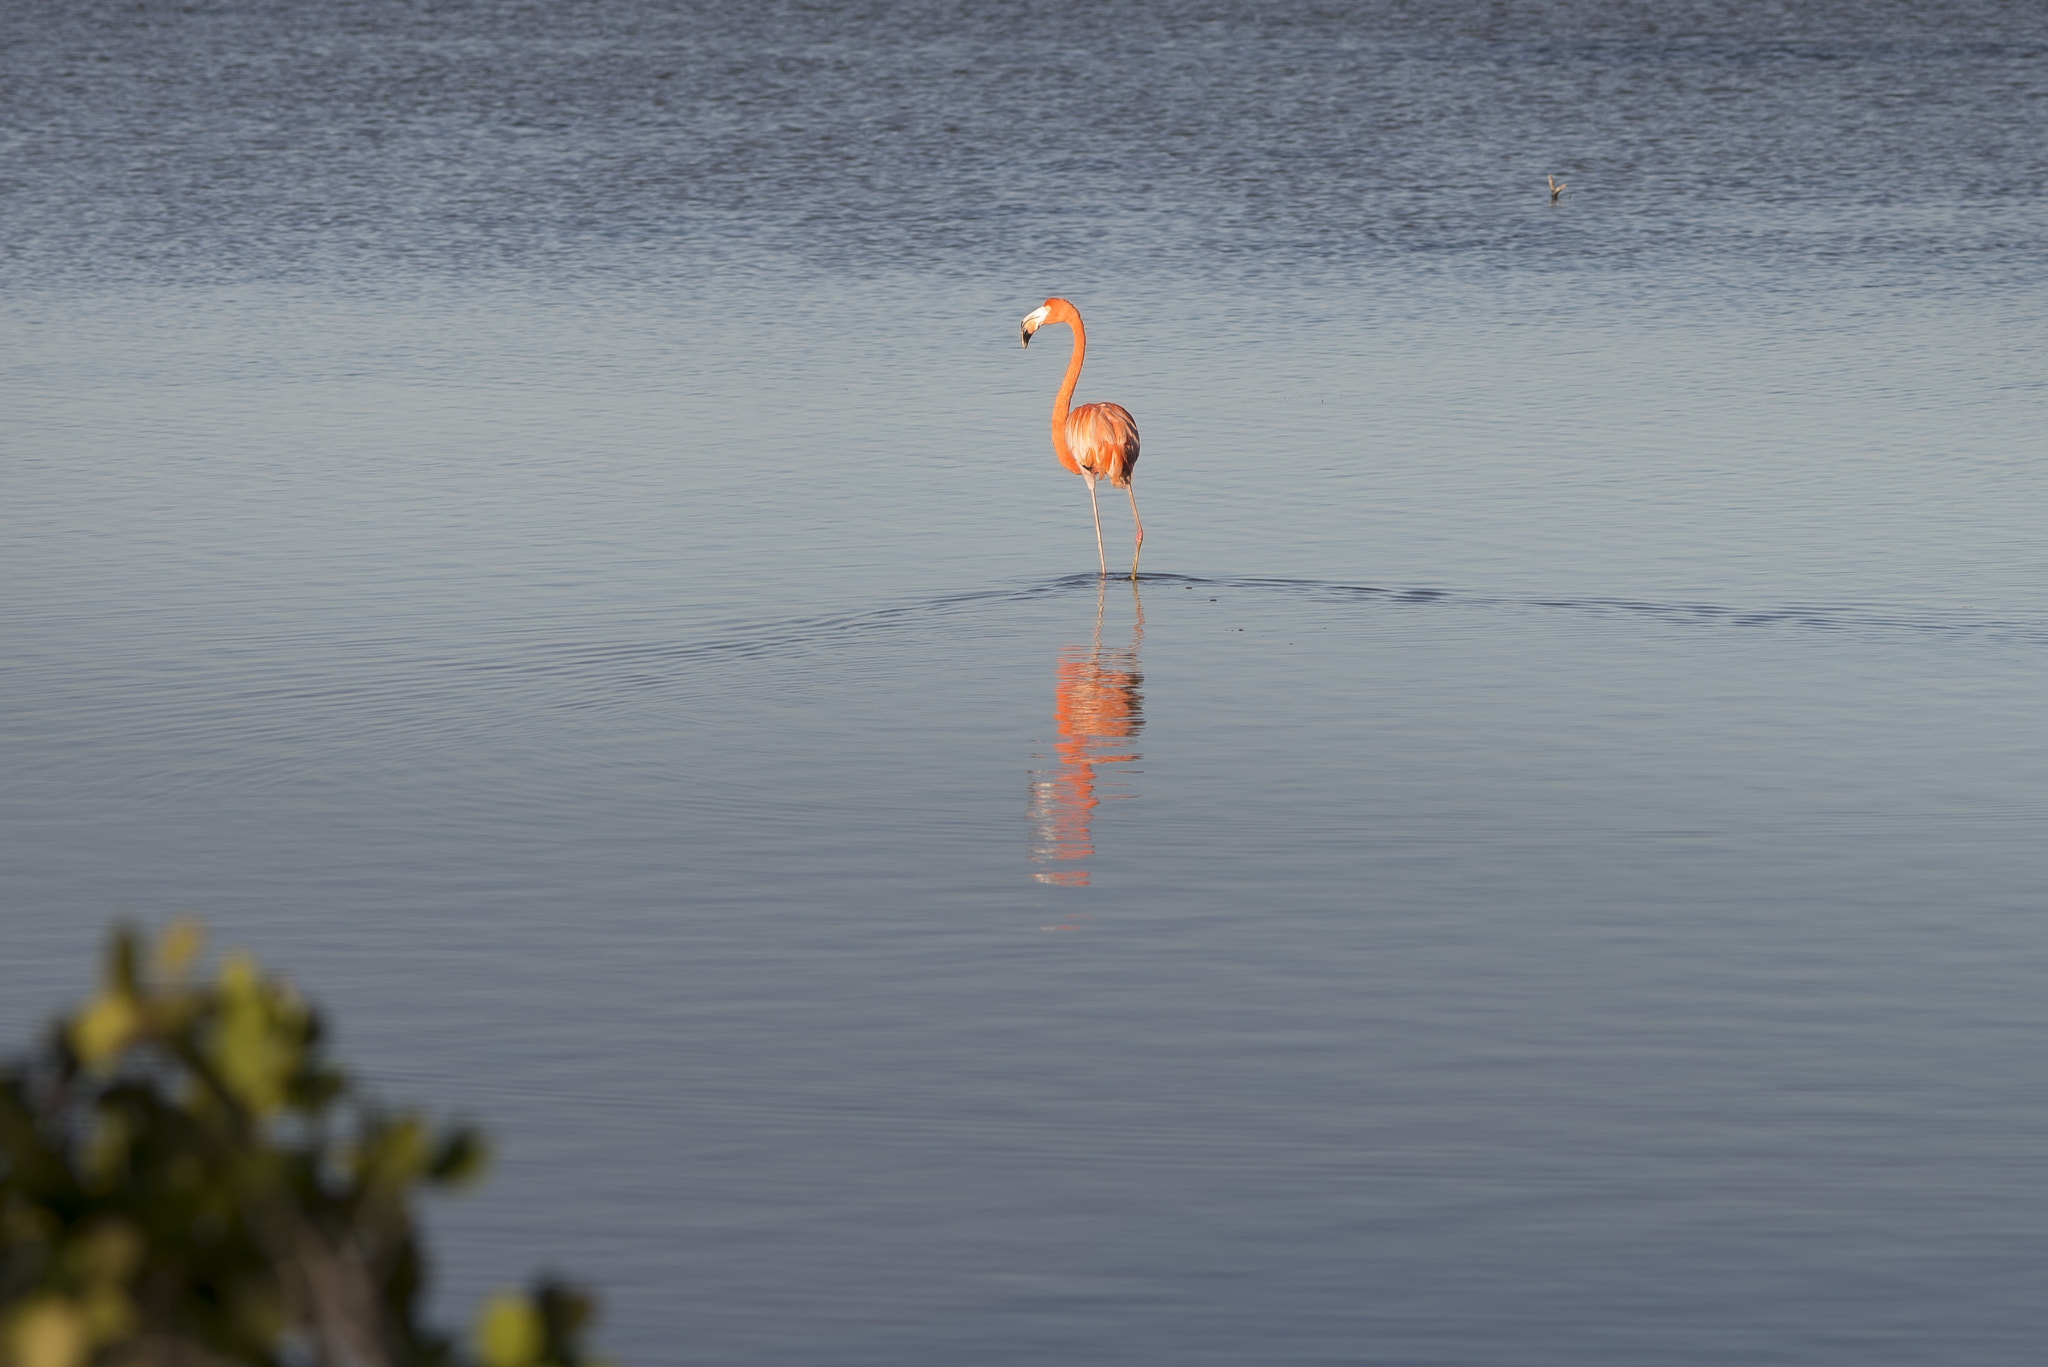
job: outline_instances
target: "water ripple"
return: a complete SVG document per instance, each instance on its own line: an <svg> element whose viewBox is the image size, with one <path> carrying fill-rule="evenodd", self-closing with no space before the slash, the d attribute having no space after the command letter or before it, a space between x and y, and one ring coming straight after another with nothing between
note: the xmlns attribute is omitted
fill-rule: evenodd
<svg viewBox="0 0 2048 1367"><path fill-rule="evenodd" d="M1704 602L1667 602L1615 596L1511 596L1426 587L1385 587L1309 579L1258 577L1208 577L1166 573L1141 574L1140 584L1292 598L1326 605L1458 609L1498 613L1561 613L1678 627L1847 633L1863 637L1960 638L2028 647L2048 647L2048 621L1907 612L1874 605L1822 604L1735 605ZM667 685L691 665L799 654L931 624L962 614L1078 595L1099 585L1098 577L1081 573L1030 584L953 593L871 609L734 625L725 633L692 640L547 644L519 657L476 663L451 662L448 667L487 673L546 677L598 674L606 678L606 698L582 697L567 706L598 706L616 698L616 689Z"/></svg>

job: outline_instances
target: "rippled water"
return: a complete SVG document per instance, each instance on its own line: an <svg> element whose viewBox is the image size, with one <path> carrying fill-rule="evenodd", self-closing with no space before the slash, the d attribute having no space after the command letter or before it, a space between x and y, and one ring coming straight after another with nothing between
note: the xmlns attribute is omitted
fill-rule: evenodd
<svg viewBox="0 0 2048 1367"><path fill-rule="evenodd" d="M333 1007L346 1051L390 1091L485 1118L506 1161L484 1194L436 1211L447 1314L544 1262L605 1291L608 1350L629 1363L2029 1363L2039 1354L2048 887L2048 391L2048 14L2035 4L1250 6L67 3L9 0L0 50L0 1022L17 1039L82 986L107 919L197 908ZM1098 581L1084 491L1045 449L1065 334L1019 351L1016 320L1053 292L1090 320L1081 398L1123 402L1143 430L1144 576Z"/></svg>

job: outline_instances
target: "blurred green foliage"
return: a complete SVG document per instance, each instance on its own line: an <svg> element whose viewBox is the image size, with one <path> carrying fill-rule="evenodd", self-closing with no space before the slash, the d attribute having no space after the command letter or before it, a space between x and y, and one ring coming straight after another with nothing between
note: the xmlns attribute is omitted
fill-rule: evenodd
<svg viewBox="0 0 2048 1367"><path fill-rule="evenodd" d="M551 1280L491 1299L467 1345L426 1328L420 1320L425 1263L410 1202L421 1188L456 1186L479 1175L488 1157L482 1136L466 1126L437 1128L415 1113L381 1108L325 1055L320 1017L285 983L242 955L228 955L210 975L198 971L203 932L184 920L153 941L124 928L112 935L101 990L26 1056L0 1065L0 1367L583 1367L596 1364L581 1344L593 1310L588 1297Z"/></svg>

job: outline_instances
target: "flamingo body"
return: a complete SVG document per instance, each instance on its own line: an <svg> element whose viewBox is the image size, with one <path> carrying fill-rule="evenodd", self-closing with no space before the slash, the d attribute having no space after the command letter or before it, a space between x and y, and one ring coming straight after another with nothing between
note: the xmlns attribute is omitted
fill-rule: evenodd
<svg viewBox="0 0 2048 1367"><path fill-rule="evenodd" d="M1119 404L1098 402L1085 404L1071 410L1065 417L1066 454L1060 457L1070 472L1107 480L1116 487L1129 488L1139 453L1139 437L1134 418Z"/></svg>
<svg viewBox="0 0 2048 1367"><path fill-rule="evenodd" d="M1119 404L1097 402L1069 408L1085 355L1085 333L1079 311L1068 301L1055 296L1021 320L1020 337L1026 347L1037 328L1052 323L1067 323L1074 337L1073 351L1051 412L1051 437L1056 458L1067 471L1081 476L1088 485L1097 538L1099 568L1107 573L1094 485L1100 479L1127 491L1133 512L1135 542L1131 575L1134 580L1145 534L1138 513L1132 481L1140 449L1138 429L1130 413Z"/></svg>

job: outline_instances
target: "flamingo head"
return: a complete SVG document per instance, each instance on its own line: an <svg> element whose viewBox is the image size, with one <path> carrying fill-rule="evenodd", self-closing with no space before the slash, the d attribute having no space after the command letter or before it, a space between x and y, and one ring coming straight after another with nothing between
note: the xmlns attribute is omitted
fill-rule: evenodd
<svg viewBox="0 0 2048 1367"><path fill-rule="evenodd" d="M1051 303L1049 302L1034 310L1022 319L1020 325L1020 337L1022 345L1028 348L1029 342L1034 332L1045 323L1051 310Z"/></svg>

